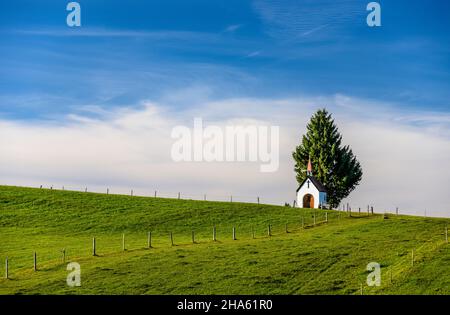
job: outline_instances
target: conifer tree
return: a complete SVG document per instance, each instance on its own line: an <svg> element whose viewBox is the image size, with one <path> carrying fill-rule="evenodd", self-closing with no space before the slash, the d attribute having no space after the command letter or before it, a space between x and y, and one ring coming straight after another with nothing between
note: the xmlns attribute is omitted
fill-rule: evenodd
<svg viewBox="0 0 450 315"><path fill-rule="evenodd" d="M313 167L313 176L320 180L327 190L327 198L328 204L332 207L337 207L342 199L348 196L353 189L358 185L362 177L362 170L360 165L349 146L342 146L342 137L330 114L325 109L321 109L314 114L307 126L307 132L302 138L301 144L297 146L293 154L295 165L296 178L300 185L308 175L306 171L308 159L310 159Z"/></svg>

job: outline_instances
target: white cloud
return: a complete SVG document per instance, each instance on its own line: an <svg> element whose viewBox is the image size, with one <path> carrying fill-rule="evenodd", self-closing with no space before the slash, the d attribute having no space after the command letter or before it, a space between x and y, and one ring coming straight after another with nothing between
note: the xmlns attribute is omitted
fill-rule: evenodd
<svg viewBox="0 0 450 315"><path fill-rule="evenodd" d="M224 31L225 32L234 32L243 26L240 24L233 24L228 26L227 26Z"/></svg>
<svg viewBox="0 0 450 315"><path fill-rule="evenodd" d="M248 54L247 55L246 57L250 58L253 57L259 56L261 53L261 51L254 51Z"/></svg>
<svg viewBox="0 0 450 315"><path fill-rule="evenodd" d="M336 30L345 26L350 26L361 22L358 18L366 14L365 7L360 5L357 1L349 0L335 1L331 0L321 1L311 1L307 2L295 0L273 1L253 0L253 7L261 19L265 28L266 33L274 38L285 40L298 39L320 30L327 25L332 25L326 32L322 32L321 36L330 36L331 31Z"/></svg>
<svg viewBox="0 0 450 315"><path fill-rule="evenodd" d="M62 37L117 37L140 38L148 38L154 40L172 39L179 40L215 40L217 35L210 33L205 33L184 31L162 30L153 31L141 30L104 29L98 28L83 27L78 29L73 29L67 28L63 29L59 28L55 29L42 29L38 30L32 29L4 30L3 32L16 34L17 35L43 36Z"/></svg>
<svg viewBox="0 0 450 315"><path fill-rule="evenodd" d="M155 188L161 194L174 197L180 190L184 196L202 199L205 192L209 198L227 200L232 193L234 200L253 201L260 195L262 202L281 203L294 201L296 185L291 153L300 140L310 116L317 108L326 106L333 115L344 137L344 143L350 145L363 166L364 175L361 185L348 197L354 209L360 206L364 209L369 202L379 211L394 210L397 205L402 212L421 214L426 210L428 215L450 216L450 197L448 193L450 173L450 149L449 116L432 113L409 113L391 105L339 95L331 97L303 97L287 99L233 99L211 100L204 98L198 104L186 88L187 98L183 109L172 108L163 103L147 102L138 107L108 110L104 108L85 108L96 112L95 118L83 116L83 111L70 115L57 123L46 121L33 122L0 120L0 162L1 184L40 185L81 189L88 185L90 190L105 191L108 186L112 192L128 192L131 188L138 194L152 195ZM181 124L192 128L194 117L202 117L205 126L209 124L223 125L250 122L280 126L280 169L274 173L259 173L259 162L223 163L191 162L174 163L170 156L171 146L174 141L170 136L172 128ZM178 92L176 98L182 97Z"/></svg>

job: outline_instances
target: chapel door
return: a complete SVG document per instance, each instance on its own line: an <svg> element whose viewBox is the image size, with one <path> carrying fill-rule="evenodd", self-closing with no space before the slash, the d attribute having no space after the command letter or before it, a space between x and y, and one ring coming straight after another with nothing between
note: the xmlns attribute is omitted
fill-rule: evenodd
<svg viewBox="0 0 450 315"><path fill-rule="evenodd" d="M314 208L314 197L310 194L306 194L303 198L303 208Z"/></svg>

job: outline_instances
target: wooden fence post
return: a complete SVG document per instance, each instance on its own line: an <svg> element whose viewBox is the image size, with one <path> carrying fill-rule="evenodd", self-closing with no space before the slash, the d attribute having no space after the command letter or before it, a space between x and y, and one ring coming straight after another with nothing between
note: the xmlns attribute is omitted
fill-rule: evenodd
<svg viewBox="0 0 450 315"><path fill-rule="evenodd" d="M213 229L213 241L216 241L216 227L214 224Z"/></svg>
<svg viewBox="0 0 450 315"><path fill-rule="evenodd" d="M174 244L173 239L173 234L174 233L170 232L170 236L171 246L175 245Z"/></svg>
<svg viewBox="0 0 450 315"><path fill-rule="evenodd" d="M130 195L133 196L133 189L131 189L131 191Z"/></svg>
<svg viewBox="0 0 450 315"><path fill-rule="evenodd" d="M125 250L125 235L124 233L123 233L122 237L123 235L122 240L122 248L124 252Z"/></svg>
<svg viewBox="0 0 450 315"><path fill-rule="evenodd" d="M328 212L326 212L325 215L325 222L329 223L328 222Z"/></svg>
<svg viewBox="0 0 450 315"><path fill-rule="evenodd" d="M37 271L37 255L35 251L34 254L34 259L33 270L36 271Z"/></svg>
<svg viewBox="0 0 450 315"><path fill-rule="evenodd" d="M93 256L96 256L96 241L95 237L93 237L92 244L92 250Z"/></svg>
<svg viewBox="0 0 450 315"><path fill-rule="evenodd" d="M8 263L8 257L6 257L5 262L5 277L7 280L9 276L8 271L8 266L9 268Z"/></svg>
<svg viewBox="0 0 450 315"><path fill-rule="evenodd" d="M157 191L155 189L154 194L155 199L157 196Z"/></svg>
<svg viewBox="0 0 450 315"><path fill-rule="evenodd" d="M258 195L257 199L257 203L260 204L260 197Z"/></svg>
<svg viewBox="0 0 450 315"><path fill-rule="evenodd" d="M314 211L313 216L313 224L315 227L316 223L316 216Z"/></svg>
<svg viewBox="0 0 450 315"><path fill-rule="evenodd" d="M370 214L369 212L370 208L369 210L369 205L367 205L367 214L369 217Z"/></svg>
<svg viewBox="0 0 450 315"><path fill-rule="evenodd" d="M233 229L233 240L236 240L236 230L234 226Z"/></svg>
<svg viewBox="0 0 450 315"><path fill-rule="evenodd" d="M66 255L65 254L66 252L64 248L62 251L62 260L64 264L65 262L65 257Z"/></svg>
<svg viewBox="0 0 450 315"><path fill-rule="evenodd" d="M180 199L180 192L178 192L178 199Z"/></svg>
<svg viewBox="0 0 450 315"><path fill-rule="evenodd" d="M445 231L445 242L448 243L448 226L446 226Z"/></svg>
<svg viewBox="0 0 450 315"><path fill-rule="evenodd" d="M252 229L252 239L255 239L255 230L253 226Z"/></svg>
<svg viewBox="0 0 450 315"><path fill-rule="evenodd" d="M271 226L269 223L268 228L268 236L271 237L272 236L271 231Z"/></svg>
<svg viewBox="0 0 450 315"><path fill-rule="evenodd" d="M233 198L231 194L230 198L230 202L233 202Z"/></svg>
<svg viewBox="0 0 450 315"><path fill-rule="evenodd" d="M374 214L373 207L372 205L371 207L371 214L373 215Z"/></svg>
<svg viewBox="0 0 450 315"><path fill-rule="evenodd" d="M148 248L152 248L152 233L150 230L148 233L148 238L147 242L148 240L147 244L148 242Z"/></svg>
<svg viewBox="0 0 450 315"><path fill-rule="evenodd" d="M396 215L398 215L399 211L398 212L398 207L396 207Z"/></svg>
<svg viewBox="0 0 450 315"><path fill-rule="evenodd" d="M109 194L109 188L107 188L107 192L105 193Z"/></svg>
<svg viewBox="0 0 450 315"><path fill-rule="evenodd" d="M85 192L87 192L87 187L85 187Z"/></svg>
<svg viewBox="0 0 450 315"><path fill-rule="evenodd" d="M361 212L361 207L359 207L359 215Z"/></svg>

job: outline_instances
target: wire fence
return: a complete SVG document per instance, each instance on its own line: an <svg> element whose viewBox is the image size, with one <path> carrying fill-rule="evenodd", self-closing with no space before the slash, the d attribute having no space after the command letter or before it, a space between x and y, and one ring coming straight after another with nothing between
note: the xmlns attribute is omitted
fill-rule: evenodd
<svg viewBox="0 0 450 315"><path fill-rule="evenodd" d="M147 250L155 250L180 246L192 246L210 243L225 245L230 242L249 241L275 238L292 233L301 233L306 230L317 228L330 224L339 224L342 220L350 218L368 217L358 213L320 210L312 213L307 213L301 216L295 221L287 221L283 224L260 223L254 224L219 224L208 227L187 227L179 228L173 231L168 226L143 233L106 233L90 236L83 234L70 236L53 240L40 247L33 251L26 249L15 251L14 255L6 257L4 265L0 267L0 271L4 274L4 278L10 279L20 272L32 270L37 271L56 267L72 261L81 261L94 257L106 257L123 253ZM412 267L425 259L429 253L444 245L448 245L448 225L440 233L432 233L430 238L419 246L411 249L410 255L404 255L396 260L387 270L390 274L391 283L403 277L405 268ZM386 216L369 214L370 218L385 220ZM386 246L390 246L397 241L388 241Z"/></svg>
<svg viewBox="0 0 450 315"><path fill-rule="evenodd" d="M15 255L8 256L8 273L11 277L11 271L18 272L25 270L29 270L34 262L34 252L37 257L37 269L43 266L49 268L76 259L81 259L94 256L106 256L122 252L150 249L158 249L176 246L184 246L209 243L221 244L230 241L245 241L276 237L290 233L298 233L304 230L321 226L332 222L336 222L347 217L342 213L334 211L319 211L311 213L306 213L295 220L287 220L284 224L260 222L253 224L218 224L208 227L192 227L184 226L173 229L164 226L144 233L100 233L90 236L83 234L69 236L62 238L46 240L44 246L37 245L35 250L26 249L15 251Z"/></svg>
<svg viewBox="0 0 450 315"><path fill-rule="evenodd" d="M113 188L90 188L86 186L60 186L62 187L40 185L40 189L61 190L66 191L85 192L115 195L124 195L140 197L149 197L175 199L187 200L208 201L248 203L289 206L303 208L294 197L292 200L281 201L277 200L278 198L262 195L255 195L229 194L229 195L213 193L197 193L178 191L173 191L153 189L144 189L140 188L136 189ZM336 210L346 212L365 214L393 214L416 215L426 217L428 216L426 209L422 210L408 208L408 212L404 212L399 206L383 207L377 206L372 203L364 204L351 203L351 200L344 200L336 207L326 207L330 210Z"/></svg>
<svg viewBox="0 0 450 315"><path fill-rule="evenodd" d="M394 286L407 278L410 274L415 272L415 269L433 257L435 252L440 249L448 246L448 226L446 225L442 232L433 233L430 237L419 246L412 248L407 253L401 253L401 257L394 257L397 259L389 266L382 269L383 279L379 286L371 287L365 293L376 293L381 290ZM364 294L362 290L360 294Z"/></svg>
<svg viewBox="0 0 450 315"><path fill-rule="evenodd" d="M144 189L140 188L136 189L110 188L93 188L77 186L62 186L58 187L54 186L46 186L42 185L38 188L44 189L82 192L116 195L124 195L142 197L153 197L160 198L181 199L188 200L209 201L234 202L255 203L281 205L286 204L283 202L275 201L275 198L265 197L254 195L255 196L236 194L229 194L229 195L214 193L197 193L178 191L173 191L154 189ZM292 205L293 201L286 201Z"/></svg>

